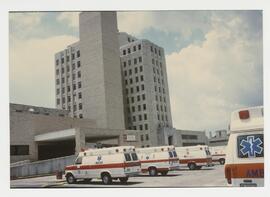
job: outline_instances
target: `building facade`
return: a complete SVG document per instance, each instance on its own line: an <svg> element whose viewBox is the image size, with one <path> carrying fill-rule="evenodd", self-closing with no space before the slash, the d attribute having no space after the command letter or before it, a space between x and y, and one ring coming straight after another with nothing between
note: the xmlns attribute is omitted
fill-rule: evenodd
<svg viewBox="0 0 270 197"><path fill-rule="evenodd" d="M214 131L214 133L211 132L210 135L209 142L209 146L226 146L228 142L229 138L229 133L228 135L227 130L223 129L224 130L218 130Z"/></svg>
<svg viewBox="0 0 270 197"><path fill-rule="evenodd" d="M173 139L169 138L167 143L165 139L161 137L166 130L173 130L170 105L165 56L163 48L145 39L138 39L126 33L119 33L120 56L122 72L123 88L124 102L125 120L126 128L141 131L147 131L151 139L151 145L168 144L174 144Z"/></svg>
<svg viewBox="0 0 270 197"><path fill-rule="evenodd" d="M117 21L115 12L81 12L79 18L80 41L69 46L65 50L58 52L55 56L56 82L56 103L58 109L67 109L72 117L76 117L92 119L96 120L97 128L125 129L124 121L123 102L120 61L119 58L119 46L117 34Z"/></svg>

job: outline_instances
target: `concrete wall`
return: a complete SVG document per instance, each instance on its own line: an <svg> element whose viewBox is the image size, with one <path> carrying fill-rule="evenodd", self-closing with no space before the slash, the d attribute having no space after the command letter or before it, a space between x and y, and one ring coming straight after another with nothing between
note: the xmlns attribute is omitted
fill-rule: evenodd
<svg viewBox="0 0 270 197"><path fill-rule="evenodd" d="M176 130L176 134L177 142L176 146L185 146L185 144L195 144L193 145L199 144L203 144L208 145L208 139L205 133L205 131L200 131L184 130ZM197 136L197 139L183 139L183 135L192 135Z"/></svg>
<svg viewBox="0 0 270 197"><path fill-rule="evenodd" d="M121 129L125 129L124 119L121 76L119 53L119 46L117 34L117 27L116 12L82 12L79 17L80 44L82 68L82 85L83 83L82 92L83 97L82 99L84 108L83 111L83 116L97 121L97 127L100 128Z"/></svg>
<svg viewBox="0 0 270 197"><path fill-rule="evenodd" d="M58 171L64 171L65 167L65 166L73 164L75 159L75 155L70 156L58 158L41 161L23 164L21 165L11 166L10 171L10 175L11 179L20 177L35 176L39 175L52 174L57 172Z"/></svg>
<svg viewBox="0 0 270 197"><path fill-rule="evenodd" d="M29 145L29 155L16 155L10 157L11 163L23 160L29 160L33 161L37 160L38 155L38 151L37 144L34 140L35 135L46 133L48 132L62 130L81 126L90 127L95 127L95 121L86 119L78 119L69 117L49 116L51 115L35 114L26 112L22 112L10 111L10 145Z"/></svg>

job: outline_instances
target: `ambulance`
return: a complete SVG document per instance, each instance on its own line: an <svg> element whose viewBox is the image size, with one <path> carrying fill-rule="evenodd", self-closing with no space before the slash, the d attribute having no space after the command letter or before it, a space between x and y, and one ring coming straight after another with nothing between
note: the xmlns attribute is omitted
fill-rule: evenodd
<svg viewBox="0 0 270 197"><path fill-rule="evenodd" d="M94 178L100 178L104 184L111 184L113 180L119 179L121 183L126 183L129 177L134 176L139 174L141 170L140 165L134 146L121 146L117 147L106 148L96 149L89 149L80 152L75 160L74 165L66 166L65 169L65 174L66 180L69 184L76 183L77 180L82 179L89 181Z"/></svg>
<svg viewBox="0 0 270 197"><path fill-rule="evenodd" d="M141 167L142 173L149 172L150 177L151 176L155 176L159 173L164 176L170 171L174 170L179 169L179 160L175 151L175 150L174 146L160 146L158 147L138 148L136 150L139 159L141 163Z"/></svg>
<svg viewBox="0 0 270 197"><path fill-rule="evenodd" d="M230 131L230 135L227 147L226 155L225 170L225 176L227 180L229 186L251 187L252 186L264 186L264 134L263 106L255 107L242 109L235 111L231 114Z"/></svg>
<svg viewBox="0 0 270 197"><path fill-rule="evenodd" d="M201 169L204 166L212 166L212 157L210 153L209 148L207 145L198 145L194 146L190 146L180 147L176 147L175 149L179 158L179 162L181 167L185 167L186 166L191 170Z"/></svg>
<svg viewBox="0 0 270 197"><path fill-rule="evenodd" d="M212 162L214 163L218 163L222 165L226 164L225 163L226 153L226 146L217 146L213 147L209 147L209 150L212 156Z"/></svg>

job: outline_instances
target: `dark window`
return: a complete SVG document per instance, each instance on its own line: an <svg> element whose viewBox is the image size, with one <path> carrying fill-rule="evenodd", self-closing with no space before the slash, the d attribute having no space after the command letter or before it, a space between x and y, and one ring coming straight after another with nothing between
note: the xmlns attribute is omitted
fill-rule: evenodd
<svg viewBox="0 0 270 197"><path fill-rule="evenodd" d="M59 59L56 60L56 65L59 65Z"/></svg>
<svg viewBox="0 0 270 197"><path fill-rule="evenodd" d="M141 77L141 81L144 81L144 78L141 74L140 79Z"/></svg>
<svg viewBox="0 0 270 197"><path fill-rule="evenodd" d="M73 52L72 54L72 60L76 59L75 58L75 54Z"/></svg>
<svg viewBox="0 0 270 197"><path fill-rule="evenodd" d="M144 84L141 85L141 89L143 92L144 88Z"/></svg>
<svg viewBox="0 0 270 197"><path fill-rule="evenodd" d="M81 65L79 60L77 63L77 64L78 69Z"/></svg>
<svg viewBox="0 0 270 197"><path fill-rule="evenodd" d="M241 158L249 158L264 157L264 138L263 134L251 134L247 135L241 135L237 137L237 143L238 157Z"/></svg>
<svg viewBox="0 0 270 197"><path fill-rule="evenodd" d="M137 96L137 101L140 101L140 95Z"/></svg>
<svg viewBox="0 0 270 197"><path fill-rule="evenodd" d="M140 66L140 72L144 71L143 70L143 66Z"/></svg>
<svg viewBox="0 0 270 197"><path fill-rule="evenodd" d="M124 76L127 76L127 71L125 69L124 74Z"/></svg>
<svg viewBox="0 0 270 197"><path fill-rule="evenodd" d="M130 154L126 153L124 154L125 158L126 161L131 161L131 157Z"/></svg>
<svg viewBox="0 0 270 197"><path fill-rule="evenodd" d="M57 69L56 72L57 75L59 75L59 69Z"/></svg>
<svg viewBox="0 0 270 197"><path fill-rule="evenodd" d="M83 109L82 108L82 103L79 103L79 110Z"/></svg>
<svg viewBox="0 0 270 197"><path fill-rule="evenodd" d="M129 80L131 85L133 82L132 78L129 78L131 79Z"/></svg>
<svg viewBox="0 0 270 197"><path fill-rule="evenodd" d="M153 52L153 46L149 47L151 48L151 52Z"/></svg>
<svg viewBox="0 0 270 197"><path fill-rule="evenodd" d="M61 104L60 103L60 99L58 97L57 101L57 105Z"/></svg>
<svg viewBox="0 0 270 197"><path fill-rule="evenodd" d="M61 62L63 65L64 61L64 58L61 58Z"/></svg>
<svg viewBox="0 0 270 197"><path fill-rule="evenodd" d="M133 120L135 123L136 119L136 116L133 116Z"/></svg>
<svg viewBox="0 0 270 197"><path fill-rule="evenodd" d="M75 164L82 164L82 157L78 157L75 161Z"/></svg>
<svg viewBox="0 0 270 197"><path fill-rule="evenodd" d="M137 63L137 59L135 57L134 59L134 65L138 64Z"/></svg>
<svg viewBox="0 0 270 197"><path fill-rule="evenodd" d="M143 104L143 109L146 110L146 104Z"/></svg>
<svg viewBox="0 0 270 197"><path fill-rule="evenodd" d="M144 114L144 120L147 120L147 114Z"/></svg>
<svg viewBox="0 0 270 197"><path fill-rule="evenodd" d="M139 57L139 62L142 62L142 57Z"/></svg>
<svg viewBox="0 0 270 197"><path fill-rule="evenodd" d="M29 155L29 145L11 145L10 148L10 154L13 155Z"/></svg>
<svg viewBox="0 0 270 197"><path fill-rule="evenodd" d="M198 136L196 135L182 135L182 139L190 139L194 140L198 139Z"/></svg>
<svg viewBox="0 0 270 197"><path fill-rule="evenodd" d="M158 49L154 48L155 54L157 54L157 50Z"/></svg>
<svg viewBox="0 0 270 197"><path fill-rule="evenodd" d="M65 78L62 78L61 81L63 84L65 82Z"/></svg>
<svg viewBox="0 0 270 197"><path fill-rule="evenodd" d="M132 53L131 52L130 48L128 48L128 54Z"/></svg>
<svg viewBox="0 0 270 197"><path fill-rule="evenodd" d="M81 71L78 71L77 75L79 79L81 76Z"/></svg>
<svg viewBox="0 0 270 197"><path fill-rule="evenodd" d="M149 135L147 133L145 136L146 140L149 140Z"/></svg>
<svg viewBox="0 0 270 197"><path fill-rule="evenodd" d="M138 45L138 50L141 50L141 44Z"/></svg>
<svg viewBox="0 0 270 197"><path fill-rule="evenodd" d="M78 88L81 88L81 82L78 82Z"/></svg>
<svg viewBox="0 0 270 197"><path fill-rule="evenodd" d="M72 66L72 70L75 70L75 64L73 62Z"/></svg>
<svg viewBox="0 0 270 197"><path fill-rule="evenodd" d="M145 136L141 135L141 141L144 141L144 137Z"/></svg>
<svg viewBox="0 0 270 197"><path fill-rule="evenodd" d="M160 57L161 55L161 53L159 49L158 53Z"/></svg>
<svg viewBox="0 0 270 197"><path fill-rule="evenodd" d="M152 63L154 66L155 61L154 63L154 59L152 59Z"/></svg>
<svg viewBox="0 0 270 197"><path fill-rule="evenodd" d="M136 89L138 93L139 91L139 86L136 86Z"/></svg>
<svg viewBox="0 0 270 197"><path fill-rule="evenodd" d="M139 160L138 159L137 154L135 153L131 153L131 154L133 161Z"/></svg>
<svg viewBox="0 0 270 197"><path fill-rule="evenodd" d="M126 50L123 50L123 55L126 55Z"/></svg>
<svg viewBox="0 0 270 197"><path fill-rule="evenodd" d="M67 62L69 62L70 58L69 56L65 57L67 58Z"/></svg>
<svg viewBox="0 0 270 197"><path fill-rule="evenodd" d="M133 46L133 51L136 51L136 46Z"/></svg>
<svg viewBox="0 0 270 197"><path fill-rule="evenodd" d="M126 62L123 62L123 66L126 67Z"/></svg>
<svg viewBox="0 0 270 197"><path fill-rule="evenodd" d="M132 112L135 112L135 106L132 106Z"/></svg>
<svg viewBox="0 0 270 197"><path fill-rule="evenodd" d="M131 60L128 60L128 64L130 67L131 63Z"/></svg>
<svg viewBox="0 0 270 197"><path fill-rule="evenodd" d="M83 115L81 114L80 113L79 118L83 118Z"/></svg>
<svg viewBox="0 0 270 197"><path fill-rule="evenodd" d="M82 97L82 93L80 91L78 94L79 99L83 98Z"/></svg>
<svg viewBox="0 0 270 197"><path fill-rule="evenodd" d="M60 89L58 87L57 92L57 96L60 92Z"/></svg>
<svg viewBox="0 0 270 197"><path fill-rule="evenodd" d="M77 54L77 58L80 57L80 51L78 49Z"/></svg>
<svg viewBox="0 0 270 197"><path fill-rule="evenodd" d="M62 74L66 71L65 70L63 67L61 70Z"/></svg>
<svg viewBox="0 0 270 197"><path fill-rule="evenodd" d="M138 105L138 111L141 111L141 105ZM139 114L139 119L142 120L142 116L140 115Z"/></svg>
<svg viewBox="0 0 270 197"><path fill-rule="evenodd" d="M139 68L135 67L135 73L138 73L138 69ZM136 79L136 81L137 81L137 80Z"/></svg>
<svg viewBox="0 0 270 197"><path fill-rule="evenodd" d="M142 100L145 100L145 94L142 94Z"/></svg>
<svg viewBox="0 0 270 197"><path fill-rule="evenodd" d="M140 114L139 116L139 121L143 120L142 119L142 116ZM139 107L139 106L138 105L138 107Z"/></svg>

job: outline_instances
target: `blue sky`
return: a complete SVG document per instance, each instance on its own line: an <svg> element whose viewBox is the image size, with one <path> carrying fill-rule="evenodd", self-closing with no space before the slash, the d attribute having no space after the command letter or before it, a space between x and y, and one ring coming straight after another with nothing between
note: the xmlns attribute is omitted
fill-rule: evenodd
<svg viewBox="0 0 270 197"><path fill-rule="evenodd" d="M263 105L262 27L262 11L149 11L147 12L118 12L118 25L119 31L124 31L137 37L150 40L165 48L173 122L175 127L180 129L211 130L227 128L231 111L242 107ZM10 102L50 107L55 107L54 86L54 53L62 49L66 46L78 40L78 12L27 12L25 13L10 13Z"/></svg>

